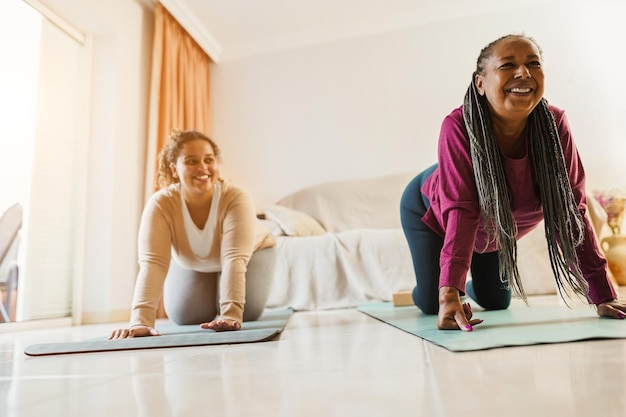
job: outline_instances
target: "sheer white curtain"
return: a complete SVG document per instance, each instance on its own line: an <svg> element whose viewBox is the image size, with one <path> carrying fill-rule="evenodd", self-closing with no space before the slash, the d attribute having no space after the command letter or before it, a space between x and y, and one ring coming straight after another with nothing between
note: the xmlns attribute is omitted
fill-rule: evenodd
<svg viewBox="0 0 626 417"><path fill-rule="evenodd" d="M74 278L80 247L77 237L81 235L83 205L85 200L85 164L87 152L85 129L87 93L87 49L82 38L70 35L80 34L69 27L61 28L54 17L42 15L21 0L3 0L2 8L11 3L11 13L2 13L2 21L8 19L14 29L10 39L2 38L2 45L7 48L3 54L3 65L11 65L23 72L30 71L28 79L17 75L10 79L12 83L34 89L31 106L20 106L18 100L3 114L11 120L28 119L27 125L4 140L22 145L19 150L20 168L3 177L5 181L19 184L20 192L16 197L24 207L24 215L19 260L19 274L17 308L17 321L69 317L73 308ZM29 45L37 50L29 52L38 58L31 63L36 69L26 65L19 59L20 49L7 46L9 42L34 31L39 32L39 42ZM28 25L20 24L15 20L29 12ZM12 157L18 158L16 150Z"/></svg>

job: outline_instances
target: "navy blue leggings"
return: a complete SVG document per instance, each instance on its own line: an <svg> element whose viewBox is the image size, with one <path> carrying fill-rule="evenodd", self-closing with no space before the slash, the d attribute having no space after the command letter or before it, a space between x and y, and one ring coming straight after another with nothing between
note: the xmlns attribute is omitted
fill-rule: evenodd
<svg viewBox="0 0 626 417"><path fill-rule="evenodd" d="M425 181L438 166L435 164L419 174L408 184L402 196L400 207L401 224L410 249L416 278L416 285L412 293L414 303L426 314L437 314L439 309L438 294L440 267L440 255L444 240L421 221L430 204L427 198L420 192ZM485 309L505 309L509 306L511 298L511 291L500 281L497 251L483 254L473 252L471 264L472 281L468 282L466 290L469 296Z"/></svg>

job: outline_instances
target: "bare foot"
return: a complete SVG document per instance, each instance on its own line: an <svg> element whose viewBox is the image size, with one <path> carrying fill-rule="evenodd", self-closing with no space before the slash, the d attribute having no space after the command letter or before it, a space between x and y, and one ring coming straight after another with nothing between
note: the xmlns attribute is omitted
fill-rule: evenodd
<svg viewBox="0 0 626 417"><path fill-rule="evenodd" d="M241 328L241 324L235 320L227 319L219 319L210 322L201 324L201 328L213 330L217 332L228 331L236 331Z"/></svg>

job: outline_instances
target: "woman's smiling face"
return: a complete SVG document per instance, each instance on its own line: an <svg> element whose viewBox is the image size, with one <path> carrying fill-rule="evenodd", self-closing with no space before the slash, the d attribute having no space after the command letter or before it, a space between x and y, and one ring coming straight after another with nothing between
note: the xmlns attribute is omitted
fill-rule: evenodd
<svg viewBox="0 0 626 417"><path fill-rule="evenodd" d="M217 159L213 148L209 142L203 139L199 138L187 142L183 145L175 164L171 164L172 172L174 176L179 178L181 185L186 192L191 193L204 193L212 190L213 186L219 177L219 169Z"/></svg>
<svg viewBox="0 0 626 417"><path fill-rule="evenodd" d="M522 37L510 37L501 40L492 46L491 54L483 62L483 70L474 77L479 94L486 96L491 111L498 117L528 116L543 97L544 89L544 77L542 66L541 54L537 46L531 41Z"/></svg>

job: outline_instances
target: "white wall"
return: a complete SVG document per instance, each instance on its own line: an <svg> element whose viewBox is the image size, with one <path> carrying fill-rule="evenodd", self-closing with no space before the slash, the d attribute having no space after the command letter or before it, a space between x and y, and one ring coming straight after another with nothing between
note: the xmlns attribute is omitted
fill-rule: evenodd
<svg viewBox="0 0 626 417"><path fill-rule="evenodd" d="M148 103L153 24L153 10L134 0L83 0L103 22L105 29L95 34L93 83L90 170L89 174L86 243L83 301L84 320L127 319L137 271L137 233L140 215L144 201L144 182Z"/></svg>
<svg viewBox="0 0 626 417"><path fill-rule="evenodd" d="M615 0L577 1L568 0L530 6L363 37L354 38L218 63L212 69L213 136L222 148L224 156L223 174L248 188L253 194L260 208L303 186L337 179L374 176L421 169L436 161L436 143L442 118L461 103L481 48L501 35L521 31L536 38L544 50L546 78L546 99L566 110L587 171L589 188L626 185L626 133L621 120L626 114L626 84L622 81L626 58L621 52L626 31L621 21L626 15L626 5Z"/></svg>

